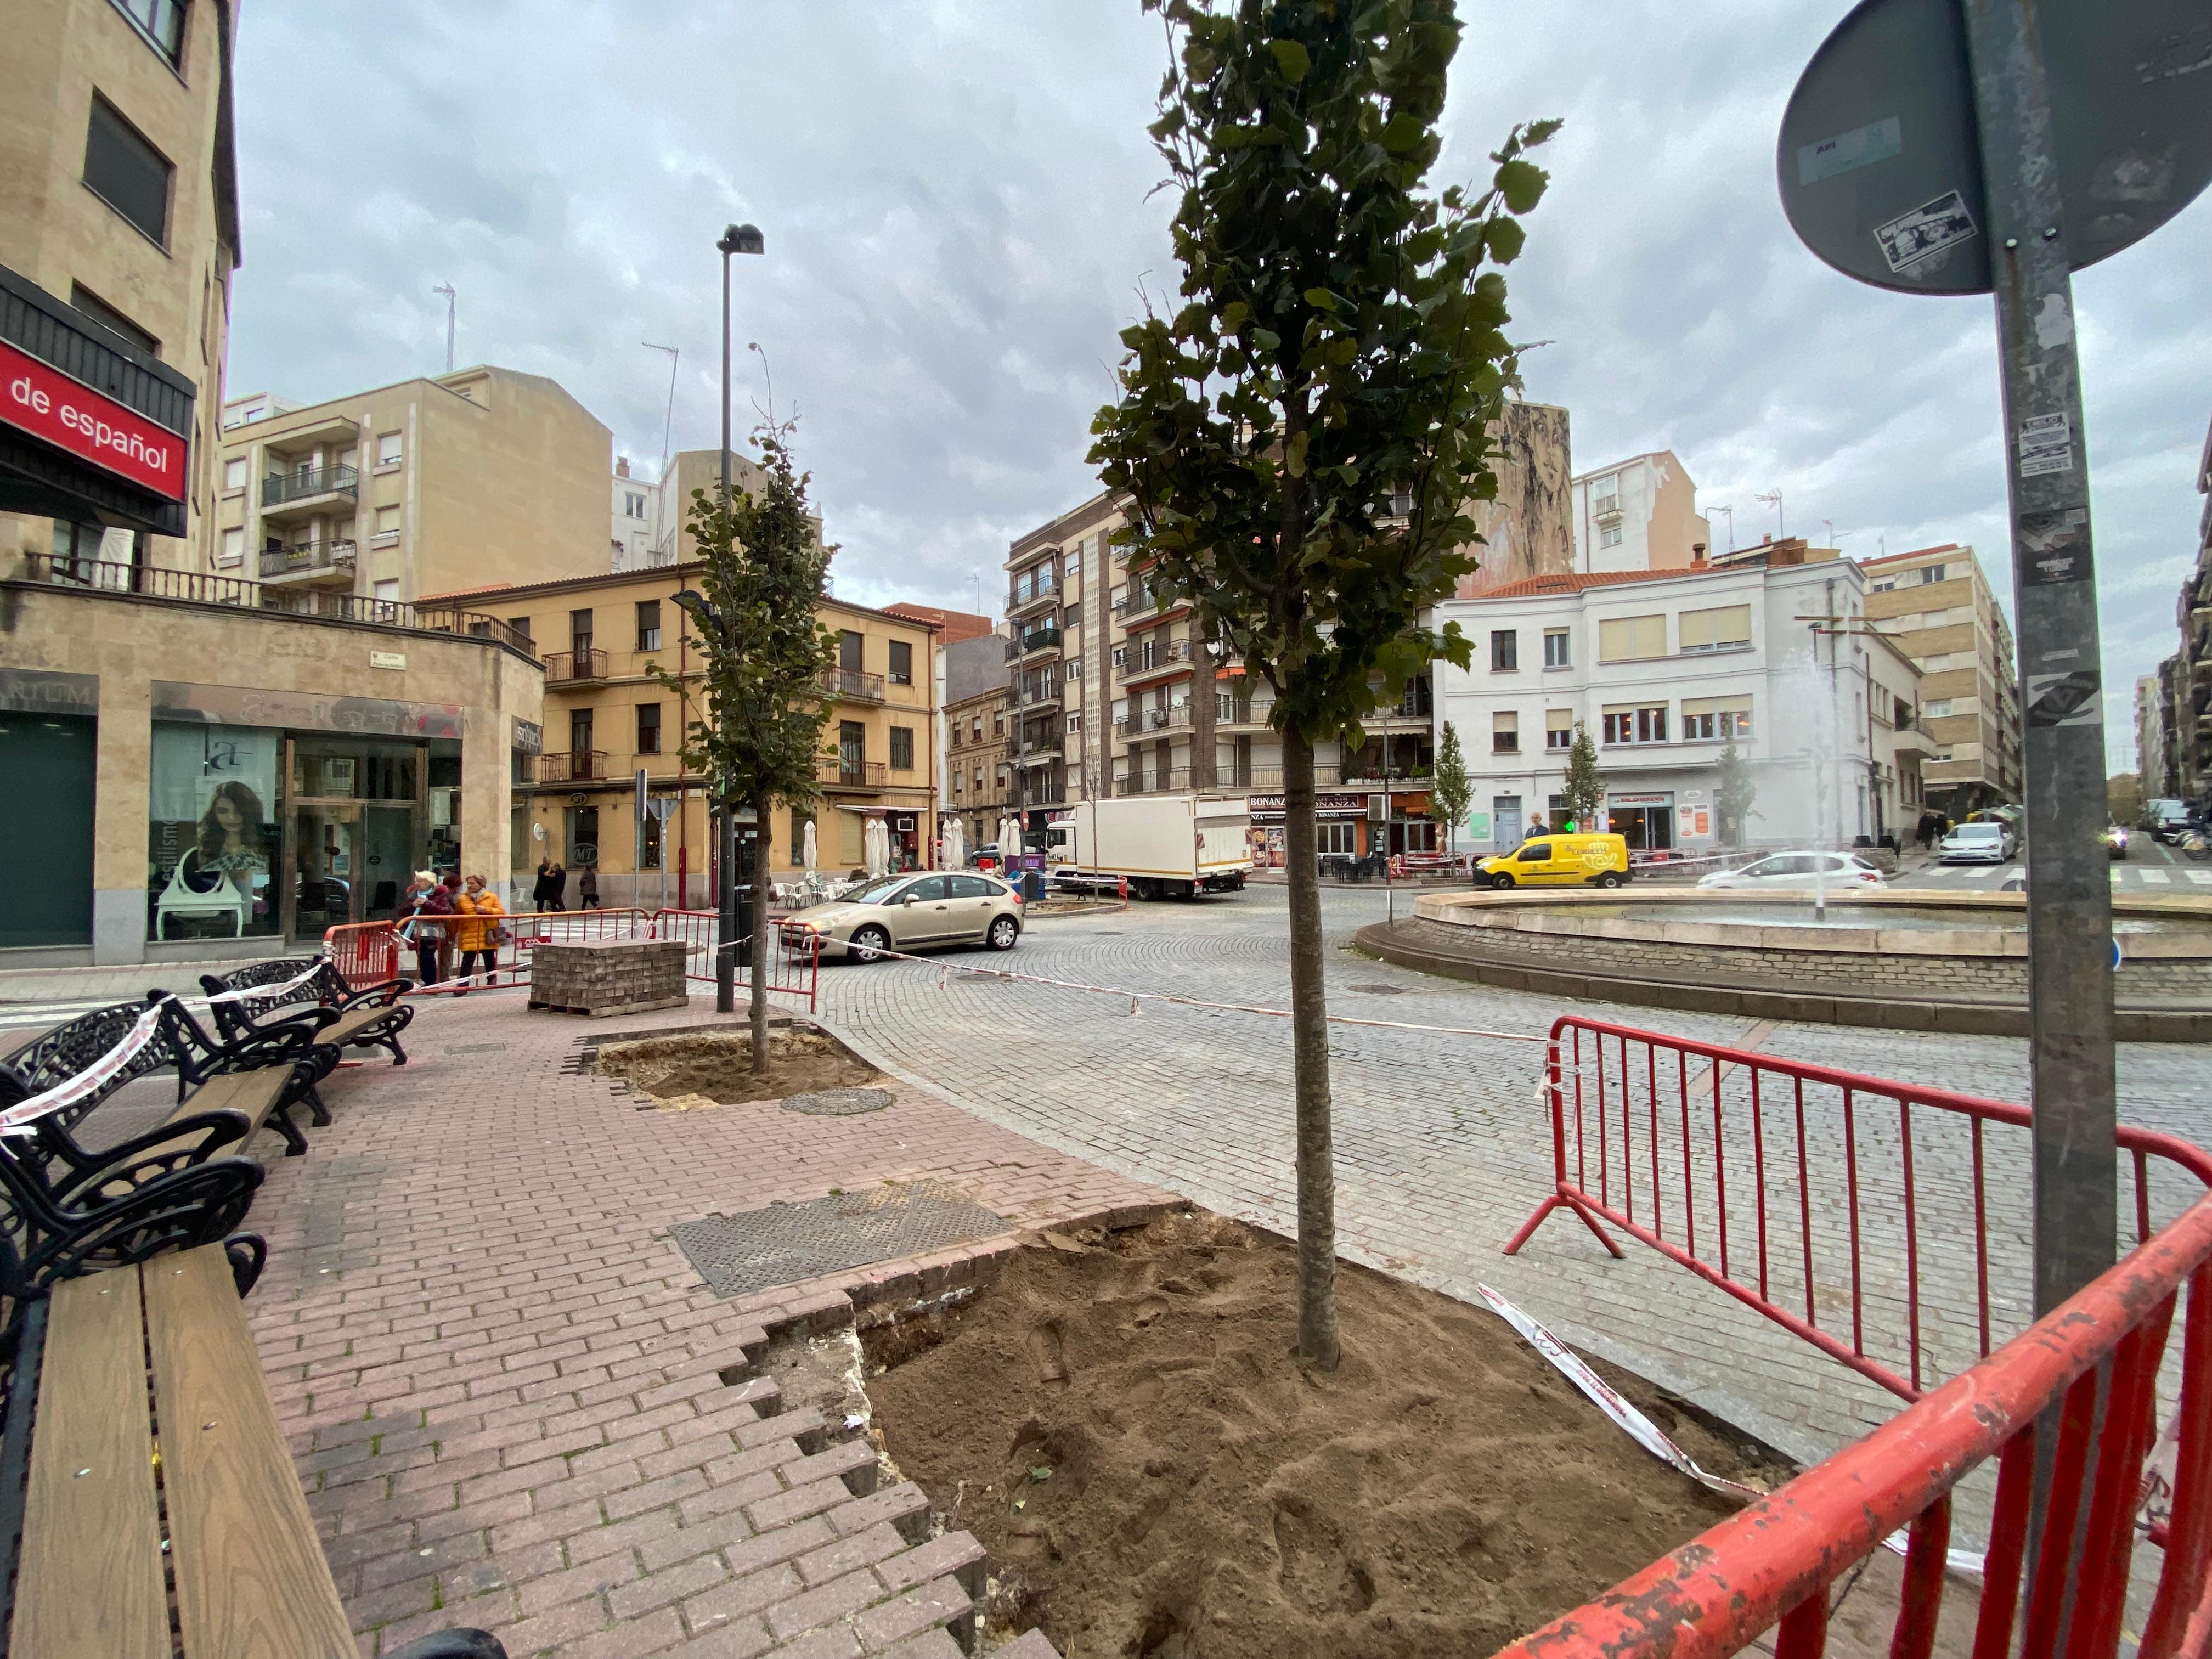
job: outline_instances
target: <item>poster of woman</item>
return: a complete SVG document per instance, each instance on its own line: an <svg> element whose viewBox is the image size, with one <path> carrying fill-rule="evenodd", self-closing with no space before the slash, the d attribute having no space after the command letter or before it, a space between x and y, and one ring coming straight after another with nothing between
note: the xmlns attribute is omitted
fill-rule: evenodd
<svg viewBox="0 0 2212 1659"><path fill-rule="evenodd" d="M266 935L278 925L271 875L280 861L280 842L270 812L276 796L279 734L235 729L157 726L155 731L149 884L151 935L155 938Z"/></svg>

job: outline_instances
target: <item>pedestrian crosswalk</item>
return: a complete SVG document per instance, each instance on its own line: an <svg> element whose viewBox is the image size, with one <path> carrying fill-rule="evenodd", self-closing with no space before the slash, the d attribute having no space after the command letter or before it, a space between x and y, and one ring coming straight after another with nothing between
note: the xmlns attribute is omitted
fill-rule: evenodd
<svg viewBox="0 0 2212 1659"><path fill-rule="evenodd" d="M112 997L43 1002L0 1002L0 1033L33 1030L43 1030L125 1000ZM185 1009L203 1023L209 1018L207 1003L204 998L182 999Z"/></svg>

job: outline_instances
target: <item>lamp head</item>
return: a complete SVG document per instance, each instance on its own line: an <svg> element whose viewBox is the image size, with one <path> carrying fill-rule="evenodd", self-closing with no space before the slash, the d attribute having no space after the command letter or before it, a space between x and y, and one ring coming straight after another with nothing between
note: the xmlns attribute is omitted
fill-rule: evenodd
<svg viewBox="0 0 2212 1659"><path fill-rule="evenodd" d="M747 224L728 226L715 246L726 256L739 253L758 255L764 253L764 239L762 232L754 225Z"/></svg>

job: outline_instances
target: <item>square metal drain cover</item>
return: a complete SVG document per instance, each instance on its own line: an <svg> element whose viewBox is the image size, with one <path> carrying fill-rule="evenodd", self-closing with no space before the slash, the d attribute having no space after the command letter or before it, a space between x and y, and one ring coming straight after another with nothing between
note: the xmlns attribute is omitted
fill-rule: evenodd
<svg viewBox="0 0 2212 1659"><path fill-rule="evenodd" d="M678 1224L669 1231L702 1278L717 1296L735 1296L994 1237L1012 1230L1009 1223L945 1182L927 1181L902 1185L884 1185L860 1192Z"/></svg>

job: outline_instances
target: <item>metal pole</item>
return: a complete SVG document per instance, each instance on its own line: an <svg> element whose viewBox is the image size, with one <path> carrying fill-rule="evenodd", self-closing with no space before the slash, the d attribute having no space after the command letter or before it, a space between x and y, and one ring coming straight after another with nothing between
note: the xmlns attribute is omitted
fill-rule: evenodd
<svg viewBox="0 0 2212 1659"><path fill-rule="evenodd" d="M2068 249L2061 228L2057 161L2040 33L2031 0L1966 0L1963 6L1981 148L2000 349L2024 734L2033 1127L2034 1314L2045 1316L2114 1263L2118 1191L2110 875L2099 839L2106 810L2106 771L2087 474Z"/></svg>
<svg viewBox="0 0 2212 1659"><path fill-rule="evenodd" d="M720 895L715 966L716 1011L724 1014L734 1012L734 966L738 939L738 909L737 826L732 804L726 799L721 804L720 839L722 879ZM719 456L720 507L726 518L730 509L731 443L730 322L731 257L733 251L726 236L722 243L721 381L720 452Z"/></svg>

